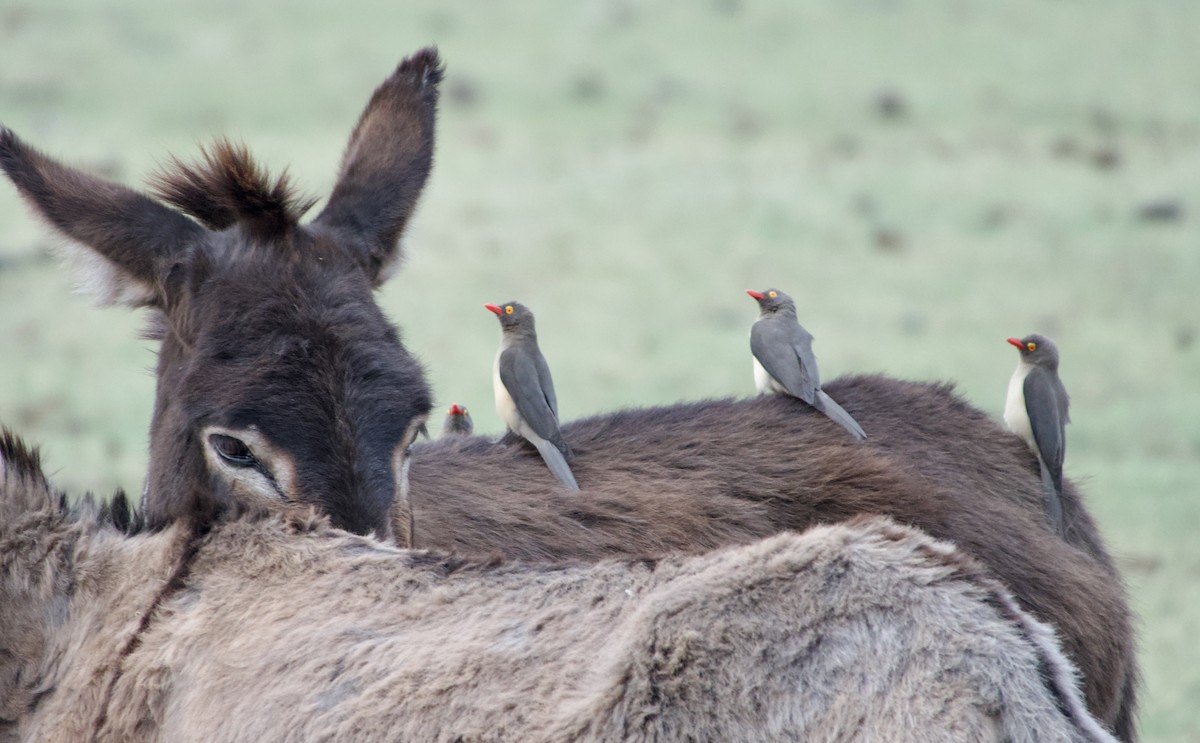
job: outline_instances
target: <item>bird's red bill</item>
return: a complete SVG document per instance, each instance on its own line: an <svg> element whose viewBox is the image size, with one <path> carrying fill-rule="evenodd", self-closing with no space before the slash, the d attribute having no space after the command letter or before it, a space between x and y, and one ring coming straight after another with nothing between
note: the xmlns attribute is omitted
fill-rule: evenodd
<svg viewBox="0 0 1200 743"><path fill-rule="evenodd" d="M1014 337L1010 337L1006 339L1008 343L1020 349L1024 350L1024 346L1020 339Z"/></svg>
<svg viewBox="0 0 1200 743"><path fill-rule="evenodd" d="M746 290L746 293L757 300L762 300L766 295L762 292L752 290Z"/></svg>
<svg viewBox="0 0 1200 743"><path fill-rule="evenodd" d="M504 310L499 306L495 304L487 303L483 306L490 311L498 315L503 314Z"/></svg>

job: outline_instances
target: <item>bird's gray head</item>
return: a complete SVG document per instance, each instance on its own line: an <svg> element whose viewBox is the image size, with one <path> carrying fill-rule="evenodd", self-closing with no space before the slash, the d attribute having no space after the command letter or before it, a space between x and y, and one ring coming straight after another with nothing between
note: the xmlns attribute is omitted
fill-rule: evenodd
<svg viewBox="0 0 1200 743"><path fill-rule="evenodd" d="M484 304L485 308L497 315L502 329L505 333L514 332L526 332L532 334L535 329L533 312L525 306L515 301L511 301L499 305L495 304Z"/></svg>
<svg viewBox="0 0 1200 743"><path fill-rule="evenodd" d="M443 435L450 434L471 434L473 431L473 422L466 407L455 404L451 405L447 414L442 431Z"/></svg>
<svg viewBox="0 0 1200 743"><path fill-rule="evenodd" d="M791 297L782 291L772 288L764 291L746 290L746 293L757 301L762 314L772 314L780 312L788 312L795 313L795 304Z"/></svg>
<svg viewBox="0 0 1200 743"><path fill-rule="evenodd" d="M1039 334L1031 334L1019 339L1014 337L1006 338L1007 342L1018 348L1022 360L1026 363L1052 370L1057 370L1059 363L1059 353L1057 347L1051 339Z"/></svg>

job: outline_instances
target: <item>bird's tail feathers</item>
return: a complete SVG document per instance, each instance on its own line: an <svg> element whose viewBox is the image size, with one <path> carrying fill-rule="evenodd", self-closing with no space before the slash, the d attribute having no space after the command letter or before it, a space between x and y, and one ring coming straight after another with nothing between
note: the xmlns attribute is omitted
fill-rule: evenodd
<svg viewBox="0 0 1200 743"><path fill-rule="evenodd" d="M573 463L575 456L567 441L560 436L555 443L555 445L567 463Z"/></svg>
<svg viewBox="0 0 1200 743"><path fill-rule="evenodd" d="M547 466L557 479L571 490L578 492L579 488L566 458L560 448L550 441L543 439L533 440L533 442ZM562 445L569 454L571 449L562 441Z"/></svg>
<svg viewBox="0 0 1200 743"><path fill-rule="evenodd" d="M843 427L858 440L864 440L868 437L856 420L835 401L822 390L817 390L814 399L813 406L829 418Z"/></svg>
<svg viewBox="0 0 1200 743"><path fill-rule="evenodd" d="M1056 493L1062 493L1063 489L1062 474L1061 467L1056 471L1050 471L1043 461L1041 464L1044 469L1043 479L1048 478L1051 485Z"/></svg>
<svg viewBox="0 0 1200 743"><path fill-rule="evenodd" d="M1065 536L1065 530L1061 494L1061 483L1056 484L1049 469L1038 457L1039 461L1043 491L1043 503L1048 521L1052 529L1061 536Z"/></svg>

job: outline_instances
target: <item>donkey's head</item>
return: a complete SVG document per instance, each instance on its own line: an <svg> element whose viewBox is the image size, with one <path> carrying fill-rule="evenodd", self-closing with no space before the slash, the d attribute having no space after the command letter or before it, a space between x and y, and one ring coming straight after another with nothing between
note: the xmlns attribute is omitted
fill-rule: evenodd
<svg viewBox="0 0 1200 743"><path fill-rule="evenodd" d="M419 363L408 354L371 294L401 259L398 242L431 167L440 65L435 51L426 48L410 57L375 91L350 138L338 180L324 210L303 225L300 217L312 204L294 195L286 176L271 180L241 147L218 141L194 167L177 162L154 180L157 199L67 167L27 146L9 130L0 128L0 165L30 205L92 261L87 281L104 301L151 308L155 335L161 339L156 403L150 438L150 465L144 507L149 526L160 527L181 516L205 518L229 510L316 506L337 526L360 533L390 534L389 515L409 444L431 409L430 394Z"/></svg>

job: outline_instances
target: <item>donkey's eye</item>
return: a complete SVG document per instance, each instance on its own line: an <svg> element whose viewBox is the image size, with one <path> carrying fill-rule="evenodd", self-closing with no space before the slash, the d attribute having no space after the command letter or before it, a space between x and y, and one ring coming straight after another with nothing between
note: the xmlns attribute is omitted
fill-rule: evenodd
<svg viewBox="0 0 1200 743"><path fill-rule="evenodd" d="M240 440L231 436L213 433L209 437L209 443L222 459L237 467L247 467L254 466L257 461L250 449Z"/></svg>

